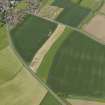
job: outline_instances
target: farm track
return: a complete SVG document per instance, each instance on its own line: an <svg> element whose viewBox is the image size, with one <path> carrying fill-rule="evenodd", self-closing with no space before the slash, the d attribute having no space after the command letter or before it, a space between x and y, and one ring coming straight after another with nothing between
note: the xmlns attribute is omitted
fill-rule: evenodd
<svg viewBox="0 0 105 105"><path fill-rule="evenodd" d="M30 66L31 69L36 73L38 68L40 65L44 57L47 53L48 51L54 43L62 34L65 28L65 26L60 24L59 24L56 29L45 43L38 51L35 55Z"/></svg>
<svg viewBox="0 0 105 105"><path fill-rule="evenodd" d="M67 99L68 102L71 102L72 105L105 105L105 103L101 102L91 101L86 100L74 99Z"/></svg>

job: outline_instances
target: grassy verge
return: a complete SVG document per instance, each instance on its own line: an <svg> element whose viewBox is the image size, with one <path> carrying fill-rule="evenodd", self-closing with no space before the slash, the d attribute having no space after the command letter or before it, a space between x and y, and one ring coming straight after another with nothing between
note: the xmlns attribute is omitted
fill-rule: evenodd
<svg viewBox="0 0 105 105"><path fill-rule="evenodd" d="M7 46L8 46L8 40L7 35L8 33L5 26L1 26L3 27L0 27L0 50L1 50Z"/></svg>

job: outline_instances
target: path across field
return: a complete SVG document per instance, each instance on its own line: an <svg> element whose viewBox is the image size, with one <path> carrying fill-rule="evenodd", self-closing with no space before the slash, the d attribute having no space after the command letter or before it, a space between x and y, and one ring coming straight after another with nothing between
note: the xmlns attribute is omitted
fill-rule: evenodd
<svg viewBox="0 0 105 105"><path fill-rule="evenodd" d="M60 36L64 30L65 28L65 26L60 24L60 26L59 24L55 31L51 36L45 43L38 51L35 55L30 66L32 70L36 73L38 68L40 65L44 57L48 51L54 43Z"/></svg>
<svg viewBox="0 0 105 105"><path fill-rule="evenodd" d="M105 103L93 101L84 100L74 99L67 99L67 101L71 103L73 105L105 105Z"/></svg>

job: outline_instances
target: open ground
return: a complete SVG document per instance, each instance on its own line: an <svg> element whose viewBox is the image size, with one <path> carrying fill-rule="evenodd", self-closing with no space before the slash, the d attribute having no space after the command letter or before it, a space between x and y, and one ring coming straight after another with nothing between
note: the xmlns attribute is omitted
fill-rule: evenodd
<svg viewBox="0 0 105 105"><path fill-rule="evenodd" d="M69 36L63 43L60 47L54 58L54 59L50 68L50 70L48 78L48 83L53 90L59 93L60 92L66 95L72 94L70 95L85 96L89 96L97 98L104 98L104 85L105 87L104 81L105 77L104 79L105 72L104 71L105 50L105 46L100 44L84 35L82 33L73 31L75 32L68 33L66 34L70 34Z"/></svg>
<svg viewBox="0 0 105 105"><path fill-rule="evenodd" d="M0 50L1 50L7 46L8 44L8 40L7 35L8 33L5 26L1 27L0 28ZM1 24L1 23L0 22L0 24Z"/></svg>
<svg viewBox="0 0 105 105"><path fill-rule="evenodd" d="M94 36L98 39L102 41L103 43L105 40L105 27L104 29L105 25L105 16L101 14L99 14L95 16L92 18L92 21L91 19L89 23L84 25L83 29L90 34Z"/></svg>
<svg viewBox="0 0 105 105"><path fill-rule="evenodd" d="M10 80L14 78L16 75L16 73L17 75L20 70L21 70L22 66L22 65L11 50L10 47L6 47L5 49L1 50L0 51L0 59L2 62L0 64L0 84L6 83L5 82Z"/></svg>

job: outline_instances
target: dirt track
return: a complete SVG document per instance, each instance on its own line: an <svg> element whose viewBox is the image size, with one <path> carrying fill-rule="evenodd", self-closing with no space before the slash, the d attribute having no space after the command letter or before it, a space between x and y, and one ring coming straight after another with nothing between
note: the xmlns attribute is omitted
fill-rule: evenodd
<svg viewBox="0 0 105 105"><path fill-rule="evenodd" d="M61 35L63 32L65 28L65 26L60 24L59 26L58 24L58 27L56 29L45 43L38 51L35 55L30 66L31 69L36 73L38 68L40 65L44 57L48 51L54 43Z"/></svg>
<svg viewBox="0 0 105 105"><path fill-rule="evenodd" d="M105 105L105 103L98 102L92 101L83 100L75 99L67 99L67 101L71 103L73 105Z"/></svg>

